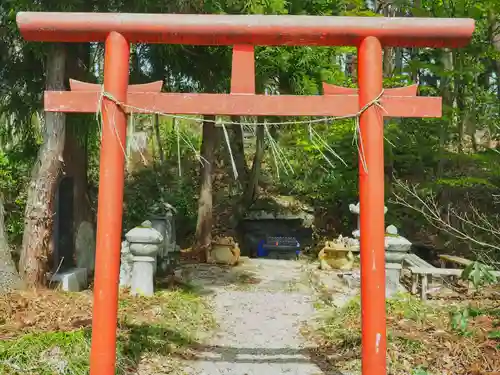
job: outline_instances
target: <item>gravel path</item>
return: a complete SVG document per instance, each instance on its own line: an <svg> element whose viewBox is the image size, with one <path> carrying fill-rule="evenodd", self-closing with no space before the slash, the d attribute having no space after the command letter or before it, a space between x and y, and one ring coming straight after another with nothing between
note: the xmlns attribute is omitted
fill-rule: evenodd
<svg viewBox="0 0 500 375"><path fill-rule="evenodd" d="M225 283L212 274L212 278L203 277L197 281L214 292L211 297L219 327L218 331L198 353L196 359L188 363L188 374L209 375L229 374L234 375L278 375L282 374L313 375L324 374L309 356L299 326L316 313L312 303L312 293L306 282L306 276L302 270L302 263L294 261L266 260L248 260L243 266L237 267L232 272L240 273L229 282ZM250 285L238 284L233 280L253 280ZM226 275L232 271L225 270ZM211 270L216 273L216 267ZM196 280L196 275L191 276Z"/></svg>

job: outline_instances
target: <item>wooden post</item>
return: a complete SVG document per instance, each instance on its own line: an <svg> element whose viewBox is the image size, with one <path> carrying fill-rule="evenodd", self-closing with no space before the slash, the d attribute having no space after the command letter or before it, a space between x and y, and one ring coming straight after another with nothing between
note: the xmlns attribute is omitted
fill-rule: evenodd
<svg viewBox="0 0 500 375"><path fill-rule="evenodd" d="M97 234L94 297L92 333L90 365L90 375L115 375L118 296L123 201L124 179L124 169L127 119L124 110L112 100L103 97L102 108L102 115L103 121L100 160L100 173L98 203ZM105 46L104 75L104 90L115 97L117 101L126 102L129 76L129 57L130 49L128 41L119 33L111 32L106 39Z"/></svg>
<svg viewBox="0 0 500 375"><path fill-rule="evenodd" d="M384 208L384 154L383 113L377 105L371 105L360 115L359 155L360 230L361 288L362 325L362 370L363 374L373 373L379 375L386 375L386 319L385 296L385 245ZM379 97L382 91L382 47L380 41L374 37L367 37L361 43L358 49L358 58L359 104L360 109L371 103Z"/></svg>

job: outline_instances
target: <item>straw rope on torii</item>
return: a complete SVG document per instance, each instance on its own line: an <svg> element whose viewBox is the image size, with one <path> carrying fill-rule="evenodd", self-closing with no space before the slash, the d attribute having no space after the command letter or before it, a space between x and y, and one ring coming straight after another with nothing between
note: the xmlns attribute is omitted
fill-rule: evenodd
<svg viewBox="0 0 500 375"><path fill-rule="evenodd" d="M348 165L343 158L329 145L325 141L312 126L316 124L326 124L332 121L346 119L354 119L353 142L358 150L359 158L366 173L368 172L363 150L362 141L358 143L358 137L361 138L359 123L359 117L370 107L375 106L387 113L380 101L384 91L383 89L378 96L368 103L355 113L341 116L332 116L315 119L277 122L252 122L251 126L264 126L265 130L265 136L269 143L276 168L277 174L279 179L279 165L281 164L286 174L288 174L288 168L294 174L293 168L270 133L268 127L273 126L302 125L309 126L310 140L316 149L329 165L334 169L334 164L321 149L320 145L346 166ZM235 125L244 126L243 122L215 120L164 113L143 108L139 108L118 100L112 95L104 91L102 84L101 87L101 95L98 102L102 102L103 98L107 98L129 113L129 122L134 122L134 117L135 113L155 115L177 119L186 120L198 123L210 122L218 125L222 128L224 137L229 154L234 178L238 180L238 173L234 159L227 130L226 125ZM196 157L201 164L208 163L189 140L184 136L177 126L176 128L177 144L179 149L180 139L193 151ZM98 106L98 110L96 116L102 136L102 106ZM113 125L113 133L116 135L122 149L127 157L126 148L121 142L118 136L117 130ZM71 83L79 85L84 84L71 79ZM181 164L178 158L178 164L179 172L181 175ZM145 159L144 155L140 151L143 162Z"/></svg>

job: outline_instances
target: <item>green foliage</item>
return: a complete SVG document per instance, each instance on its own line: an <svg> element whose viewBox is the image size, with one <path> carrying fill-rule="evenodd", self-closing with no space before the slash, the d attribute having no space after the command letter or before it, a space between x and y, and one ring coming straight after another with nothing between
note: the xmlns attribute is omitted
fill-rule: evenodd
<svg viewBox="0 0 500 375"><path fill-rule="evenodd" d="M479 262L475 261L468 265L464 270L461 277L465 280L469 281L477 288L486 284L493 284L497 281L497 277L491 272L493 270L489 267Z"/></svg>
<svg viewBox="0 0 500 375"><path fill-rule="evenodd" d="M29 182L31 163L33 163L34 157L33 153L29 158L30 151L28 147L23 150L0 151L0 192L3 196L5 201L6 223L5 223L8 236L9 242L15 246L20 244L22 237L24 222L24 210L26 203L26 186Z"/></svg>
<svg viewBox="0 0 500 375"><path fill-rule="evenodd" d="M468 322L470 317L469 313L469 309L465 308L466 309L460 309L452 313L450 323L453 330L457 331L462 335L467 335L471 333L468 330Z"/></svg>
<svg viewBox="0 0 500 375"><path fill-rule="evenodd" d="M144 169L131 175L126 181L124 197L124 229L129 230L144 221L148 216L161 213L158 209L158 203L161 202L169 203L174 206L177 211L176 219L178 234L178 238L182 241L194 233L197 211L197 206L198 184L196 179L197 174L192 172L194 168L185 172L182 177L178 177L178 171L175 165L166 166Z"/></svg>

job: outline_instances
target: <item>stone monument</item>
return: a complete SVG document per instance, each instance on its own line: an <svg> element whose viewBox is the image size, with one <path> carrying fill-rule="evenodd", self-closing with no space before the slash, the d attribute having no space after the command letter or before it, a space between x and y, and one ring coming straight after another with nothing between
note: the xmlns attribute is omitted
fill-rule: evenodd
<svg viewBox="0 0 500 375"><path fill-rule="evenodd" d="M169 267L174 263L174 259L177 252L176 240L175 219L176 209L171 205L167 203L163 203L163 212L153 215L149 218L152 224L152 227L162 234L163 238L162 246L160 246L157 256L157 263L161 271L165 273Z"/></svg>

